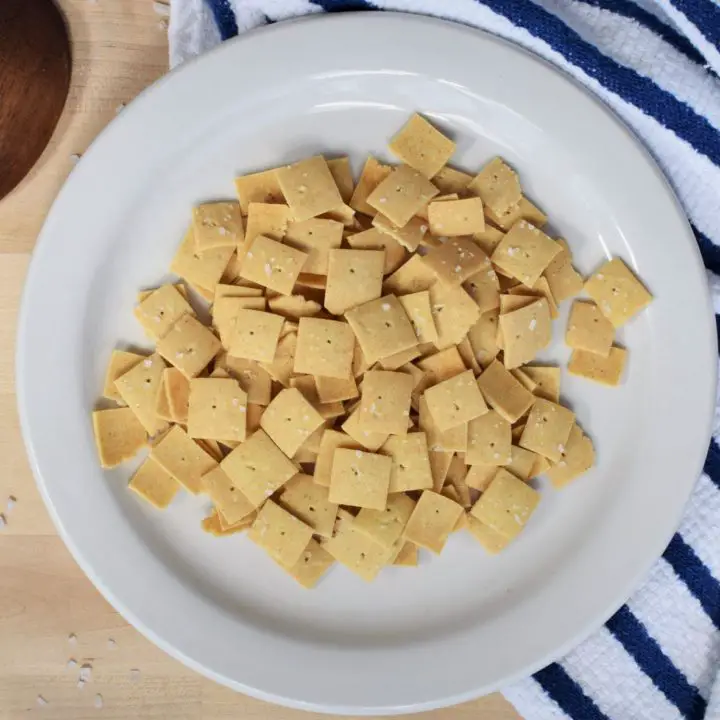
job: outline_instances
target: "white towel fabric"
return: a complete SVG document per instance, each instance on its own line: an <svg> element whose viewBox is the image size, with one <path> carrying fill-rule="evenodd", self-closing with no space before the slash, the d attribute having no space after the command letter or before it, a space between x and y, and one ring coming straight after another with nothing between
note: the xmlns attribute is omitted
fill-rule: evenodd
<svg viewBox="0 0 720 720"><path fill-rule="evenodd" d="M479 27L527 47L567 71L612 107L641 137L671 181L691 221L707 268L720 326L720 79L720 7L717 0L371 0L171 0L170 53L172 66L252 27L311 13L351 10L396 10L433 15ZM719 396L714 440L681 526L645 584L604 627L557 663L504 690L505 694L527 720L633 720L720 719L720 487L720 400Z"/></svg>

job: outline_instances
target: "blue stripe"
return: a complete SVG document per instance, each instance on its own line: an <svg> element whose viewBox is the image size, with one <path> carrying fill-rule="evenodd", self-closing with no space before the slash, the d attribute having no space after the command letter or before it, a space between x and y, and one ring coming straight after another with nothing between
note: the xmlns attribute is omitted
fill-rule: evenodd
<svg viewBox="0 0 720 720"><path fill-rule="evenodd" d="M371 3L364 0L312 0L312 4L320 7L327 12L361 11L362 10L374 10L379 9Z"/></svg>
<svg viewBox="0 0 720 720"><path fill-rule="evenodd" d="M236 18L228 0L205 0L206 5L208 6L212 13L222 41L229 39L238 35L238 28Z"/></svg>
<svg viewBox="0 0 720 720"><path fill-rule="evenodd" d="M679 711L687 720L702 720L705 713L706 703L696 687L692 685L663 652L656 640L649 635L646 629L625 604L605 625L635 661L640 669L651 679L654 684Z"/></svg>
<svg viewBox="0 0 720 720"><path fill-rule="evenodd" d="M720 8L710 0L671 0L671 4L683 13L687 18L711 44L720 50Z"/></svg>
<svg viewBox="0 0 720 720"><path fill-rule="evenodd" d="M600 710L591 698L586 695L582 688L567 672L559 663L553 663L534 674L534 678L550 698L569 716L575 720L610 720L607 716Z"/></svg>
<svg viewBox="0 0 720 720"><path fill-rule="evenodd" d="M720 491L720 448L715 440L711 439L707 456L704 465L703 470ZM720 329L720 316L716 316L716 320Z"/></svg>
<svg viewBox="0 0 720 720"><path fill-rule="evenodd" d="M657 35L690 60L700 65L704 68L707 62L704 57L690 41L650 12L628 0L579 0L585 4L634 20L639 24Z"/></svg>
<svg viewBox="0 0 720 720"><path fill-rule="evenodd" d="M679 534L675 534L663 556L673 569L676 574L685 584L701 605L716 627L720 630L720 584L713 576L708 568L698 557L691 546L687 544Z"/></svg>
<svg viewBox="0 0 720 720"><path fill-rule="evenodd" d="M700 231L691 223L691 227L696 238L705 266L716 274L720 274L720 247L714 243L704 234Z"/></svg>

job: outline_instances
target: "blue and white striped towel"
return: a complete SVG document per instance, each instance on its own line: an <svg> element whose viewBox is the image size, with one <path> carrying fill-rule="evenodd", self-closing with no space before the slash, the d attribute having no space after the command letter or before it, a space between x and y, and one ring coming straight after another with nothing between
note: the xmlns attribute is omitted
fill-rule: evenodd
<svg viewBox="0 0 720 720"><path fill-rule="evenodd" d="M350 10L399 10L438 16L480 27L528 48L567 71L607 102L641 137L669 177L691 221L708 271L720 330L720 56L720 6L713 0L308 0L171 0L170 53L172 66L252 27L306 14ZM560 661L505 690L505 695L527 720L633 720L720 719L720 445L720 398L716 411L714 436L704 468L681 526L645 584L603 628Z"/></svg>

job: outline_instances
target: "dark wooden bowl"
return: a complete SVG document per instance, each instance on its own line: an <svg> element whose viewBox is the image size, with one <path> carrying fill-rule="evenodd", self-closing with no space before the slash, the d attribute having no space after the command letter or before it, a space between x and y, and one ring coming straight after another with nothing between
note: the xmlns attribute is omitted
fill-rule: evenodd
<svg viewBox="0 0 720 720"><path fill-rule="evenodd" d="M58 122L68 94L71 74L71 56L69 38L64 18L52 0L0 0L0 200L21 182L36 162L47 145Z"/></svg>

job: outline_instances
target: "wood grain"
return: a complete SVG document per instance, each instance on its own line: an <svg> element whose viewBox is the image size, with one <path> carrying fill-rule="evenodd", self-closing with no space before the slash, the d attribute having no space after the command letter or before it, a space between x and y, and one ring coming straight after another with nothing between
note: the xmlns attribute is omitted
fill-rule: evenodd
<svg viewBox="0 0 720 720"><path fill-rule="evenodd" d="M167 71L166 36L150 0L60 0L60 5L69 21L73 44L74 70L69 99L51 143L29 177L0 204L0 454L3 470L0 474L0 513L6 509L9 495L17 498L0 537L0 719L11 720L35 716L56 720L144 719L203 720L245 719L250 720L309 720L322 717L271 706L228 690L192 672L160 651L129 626L102 598L79 569L57 536L35 487L20 439L14 396L14 342L19 299L31 251L49 206L73 165L70 155L83 153L97 133L113 118L118 108ZM462 706L425 715L428 720L516 720L520 717L498 694ZM92 680L82 690L77 688L77 668L67 669L68 658L93 664ZM103 697L103 709L94 707L96 693ZM37 704L38 693L49 702L43 708ZM69 633L77 634L77 645L68 643Z"/></svg>
<svg viewBox="0 0 720 720"><path fill-rule="evenodd" d="M0 122L0 199L10 192L27 174L38 159L49 141L56 126L66 100L69 86L71 61L69 40L64 20L52 0L3 0L0 6Z"/></svg>

